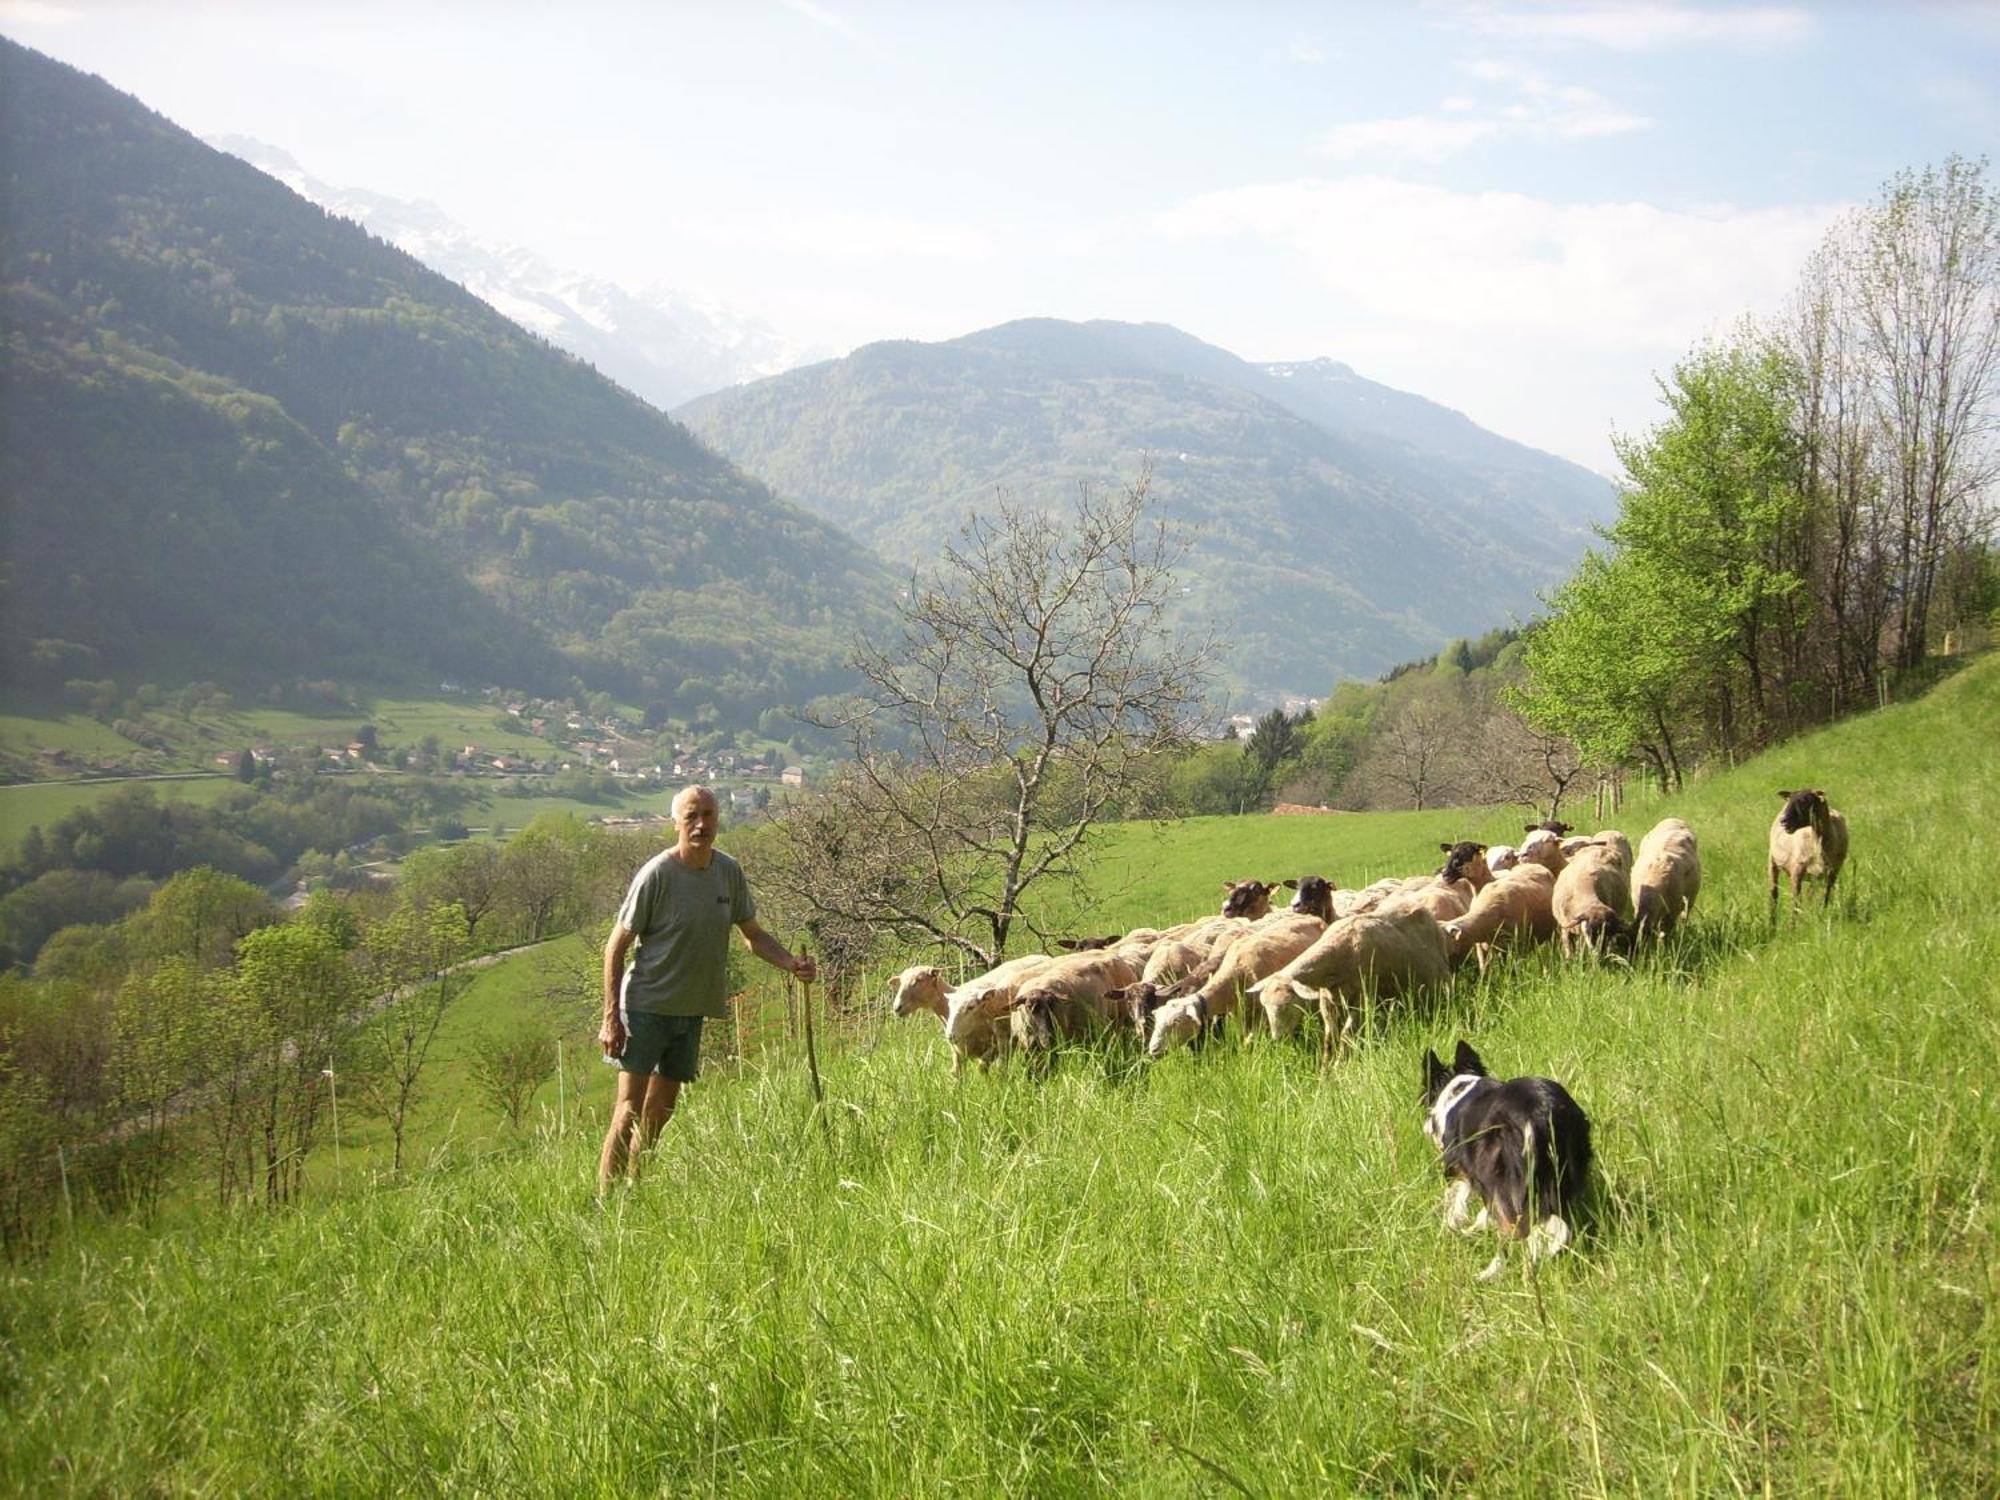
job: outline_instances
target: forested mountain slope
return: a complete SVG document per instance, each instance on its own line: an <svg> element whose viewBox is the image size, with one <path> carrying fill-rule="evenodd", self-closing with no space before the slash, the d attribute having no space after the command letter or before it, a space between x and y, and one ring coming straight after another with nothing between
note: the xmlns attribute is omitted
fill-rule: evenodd
<svg viewBox="0 0 2000 1500"><path fill-rule="evenodd" d="M844 681L839 662L849 632L886 598L885 576L865 549L718 459L679 425L421 265L94 79L11 43L0 43L0 99L4 99L5 458L0 493L9 564L4 609L12 669L95 676L199 666L204 676L458 672L507 679L570 673L634 696L747 703L800 698Z"/></svg>
<svg viewBox="0 0 2000 1500"><path fill-rule="evenodd" d="M903 562L919 562L953 534L966 512L1004 488L1026 499L1057 501L1079 480L1128 480L1148 454L1165 512L1191 526L1197 539L1185 573L1194 606L1212 614L1235 644L1235 677L1254 692L1322 692L1341 672L1372 673L1535 609L1537 591L1563 578L1613 507L1611 486L1585 470L1485 433L1457 413L1355 377L1341 365L1255 366L1167 326L1027 319L940 344L893 342L698 400L679 412L697 433L774 486Z"/></svg>

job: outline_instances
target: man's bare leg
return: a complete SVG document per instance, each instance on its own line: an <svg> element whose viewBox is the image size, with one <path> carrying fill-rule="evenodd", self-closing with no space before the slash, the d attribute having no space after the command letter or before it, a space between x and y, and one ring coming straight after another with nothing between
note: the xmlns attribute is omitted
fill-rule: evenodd
<svg viewBox="0 0 2000 1500"><path fill-rule="evenodd" d="M602 1196L615 1178L626 1174L633 1155L649 1078L646 1074L622 1071L617 1074L613 1110L600 1156L599 1191Z"/></svg>
<svg viewBox="0 0 2000 1500"><path fill-rule="evenodd" d="M601 1196L616 1178L623 1176L636 1181L640 1173L640 1160L671 1116L677 1100L681 1081L658 1076L620 1071L612 1115L600 1158L599 1187Z"/></svg>

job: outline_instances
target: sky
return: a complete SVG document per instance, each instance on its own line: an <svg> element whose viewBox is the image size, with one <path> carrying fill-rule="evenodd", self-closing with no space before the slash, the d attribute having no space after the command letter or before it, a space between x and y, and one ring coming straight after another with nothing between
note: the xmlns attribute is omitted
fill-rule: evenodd
<svg viewBox="0 0 2000 1500"><path fill-rule="evenodd" d="M1873 201L1892 174L2000 144L2000 3L1691 4L1665 0L1448 0L1319 4L760 0L612 3L0 0L0 33L105 78L200 136L246 135L282 148L323 182L433 203L469 229L638 290L654 284L718 300L799 342L843 351L881 338L948 339L1021 316L1163 321L1251 360L1341 359L1365 376L1445 403L1495 431L1615 475L1614 433L1639 435L1660 419L1657 380L1703 341L1783 306L1807 257L1840 216Z"/></svg>

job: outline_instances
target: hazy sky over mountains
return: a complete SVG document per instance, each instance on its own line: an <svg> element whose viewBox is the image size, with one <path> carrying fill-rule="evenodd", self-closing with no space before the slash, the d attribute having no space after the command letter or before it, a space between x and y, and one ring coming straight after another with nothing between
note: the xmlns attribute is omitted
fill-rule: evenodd
<svg viewBox="0 0 2000 1500"><path fill-rule="evenodd" d="M1608 431L1654 421L1654 378L1697 339L1782 298L1828 222L1897 171L2000 142L2000 5L1607 3L890 5L847 0L715 0L704 4L234 3L0 0L0 32L105 78L200 135L243 133L280 145L316 177L437 204L467 226L635 288L658 283L721 299L803 343L844 348L883 337L947 338L1022 315L1167 321L1249 359L1342 358L1366 375L1455 406L1497 431L1609 471Z"/></svg>

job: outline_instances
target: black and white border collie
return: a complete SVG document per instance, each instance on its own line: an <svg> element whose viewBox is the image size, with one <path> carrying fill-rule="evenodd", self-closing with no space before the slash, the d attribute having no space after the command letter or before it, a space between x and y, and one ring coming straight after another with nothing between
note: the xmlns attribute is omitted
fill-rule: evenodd
<svg viewBox="0 0 2000 1500"><path fill-rule="evenodd" d="M1426 1050L1424 1087L1425 1133L1440 1150L1447 1187L1445 1226L1469 1234L1493 1223L1501 1234L1527 1239L1530 1262L1558 1253L1570 1240L1569 1212L1587 1188L1592 1154L1588 1118L1561 1084L1540 1077L1494 1080L1472 1046L1460 1039L1451 1067ZM1479 1278L1488 1281L1501 1272L1505 1255L1498 1253ZM1475 1219L1468 1214L1475 1192L1482 1205Z"/></svg>

